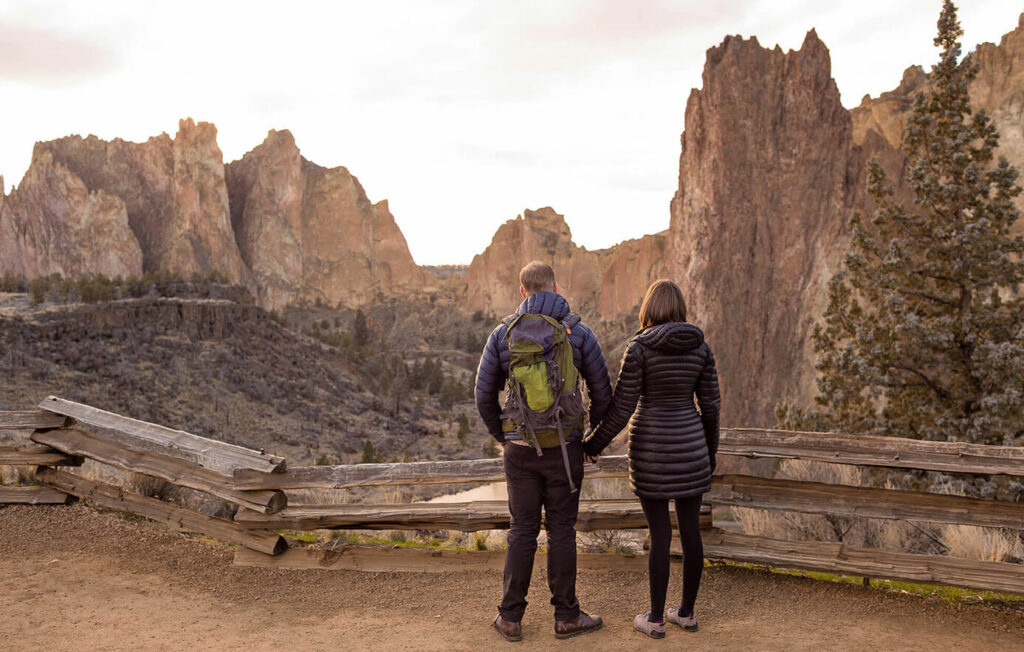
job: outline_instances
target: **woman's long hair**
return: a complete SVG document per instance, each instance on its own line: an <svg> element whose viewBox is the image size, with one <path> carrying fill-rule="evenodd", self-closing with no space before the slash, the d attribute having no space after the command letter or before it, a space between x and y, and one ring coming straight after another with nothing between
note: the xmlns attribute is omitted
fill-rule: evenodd
<svg viewBox="0 0 1024 652"><path fill-rule="evenodd" d="M673 321L685 322L687 313L685 300L679 286L673 281L666 279L661 279L653 282L646 293L639 312L640 327L645 329L652 326Z"/></svg>

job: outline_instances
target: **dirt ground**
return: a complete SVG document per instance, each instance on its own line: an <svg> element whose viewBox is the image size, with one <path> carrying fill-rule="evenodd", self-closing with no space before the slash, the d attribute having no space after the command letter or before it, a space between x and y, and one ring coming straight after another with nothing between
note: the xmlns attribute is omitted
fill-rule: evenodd
<svg viewBox="0 0 1024 652"><path fill-rule="evenodd" d="M697 608L702 630L694 635L673 627L664 641L653 641L631 630L632 616L646 606L646 576L642 573L587 571L580 574L578 590L584 609L605 617L603 631L566 641L554 640L544 578L535 576L533 602L524 621L524 644L505 644L489 627L500 588L500 573L399 574L320 570L278 570L232 567L232 549L146 521L75 505L67 507L11 506L0 509L0 650L127 650L398 649L402 650L539 649L592 650L659 649L683 645L696 650L947 649L1024 650L1024 615L985 605L959 606L931 599L734 567L708 567ZM674 578L669 595L679 593L679 577Z"/></svg>

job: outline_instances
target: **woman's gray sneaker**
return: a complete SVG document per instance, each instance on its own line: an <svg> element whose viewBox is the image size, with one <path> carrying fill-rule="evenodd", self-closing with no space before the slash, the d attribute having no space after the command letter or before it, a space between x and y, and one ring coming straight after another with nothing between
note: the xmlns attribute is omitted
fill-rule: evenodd
<svg viewBox="0 0 1024 652"><path fill-rule="evenodd" d="M664 638L666 630L664 623L655 623L649 621L650 612L644 612L636 616L634 620L634 627L639 631L653 638L660 639Z"/></svg>
<svg viewBox="0 0 1024 652"><path fill-rule="evenodd" d="M680 616L679 613L680 606L673 606L668 609L667 614L667 620L676 624L685 630L691 632L696 632L699 628L695 615L692 613L688 616Z"/></svg>

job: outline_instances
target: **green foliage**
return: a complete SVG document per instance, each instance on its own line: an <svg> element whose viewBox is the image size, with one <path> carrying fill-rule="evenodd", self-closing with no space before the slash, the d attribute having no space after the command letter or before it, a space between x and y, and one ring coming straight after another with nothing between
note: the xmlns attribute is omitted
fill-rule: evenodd
<svg viewBox="0 0 1024 652"><path fill-rule="evenodd" d="M853 240L842 271L832 279L824 322L817 325L812 340L819 358L816 406L807 410L785 403L776 411L783 427L835 429L926 439L1012 445L1024 443L1024 301L1017 295L1024 280L1024 239L1009 234L1019 215L1012 202L1022 189L1016 185L1017 171L1002 157L994 164L998 135L988 115L971 112L968 85L978 70L968 59L958 64L961 32L953 2L945 1L935 42L943 52L933 71L933 85L919 96L907 125L903 147L907 157L907 183L914 196L910 206L899 200L877 160L870 164L868 189L878 208L869 228L857 214L852 220Z"/></svg>
<svg viewBox="0 0 1024 652"><path fill-rule="evenodd" d="M352 327L352 340L357 347L363 347L369 343L370 339L370 333L365 315L361 310L357 310Z"/></svg>
<svg viewBox="0 0 1024 652"><path fill-rule="evenodd" d="M377 452L371 440L365 440L361 459L360 463L366 464L379 463L382 459L381 455Z"/></svg>
<svg viewBox="0 0 1024 652"><path fill-rule="evenodd" d="M23 276L15 276L9 271L5 271L2 277L0 277L0 292L17 293L28 291L28 283Z"/></svg>

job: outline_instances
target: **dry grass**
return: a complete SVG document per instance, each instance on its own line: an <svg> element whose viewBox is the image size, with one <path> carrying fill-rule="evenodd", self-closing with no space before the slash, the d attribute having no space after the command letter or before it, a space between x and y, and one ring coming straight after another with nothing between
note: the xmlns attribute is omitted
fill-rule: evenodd
<svg viewBox="0 0 1024 652"><path fill-rule="evenodd" d="M22 465L0 465L0 484L17 485L31 484L35 482L35 467Z"/></svg>
<svg viewBox="0 0 1024 652"><path fill-rule="evenodd" d="M169 484L165 480L140 473L132 472L127 472L123 485L124 489L130 492L149 497L159 497L167 486Z"/></svg>
<svg viewBox="0 0 1024 652"><path fill-rule="evenodd" d="M999 562L1024 558L1024 546L1017 531L961 525L947 525L942 528L942 539L952 556L983 561L994 561Z"/></svg>
<svg viewBox="0 0 1024 652"><path fill-rule="evenodd" d="M734 507L732 513L746 534L784 540L825 541L837 541L860 547L873 547L907 551L941 553L944 549L937 546L937 535L926 527L902 521L846 517ZM785 460L780 463L778 477L799 481L850 486L861 486L864 480L859 467L801 460Z"/></svg>
<svg viewBox="0 0 1024 652"><path fill-rule="evenodd" d="M632 552L642 545L642 539L638 542L637 538L621 530L597 530L589 532L581 532L578 536L584 548L594 549L605 552ZM633 493L626 478L601 478L584 481L581 491L581 498L589 500L608 500L634 498Z"/></svg>

